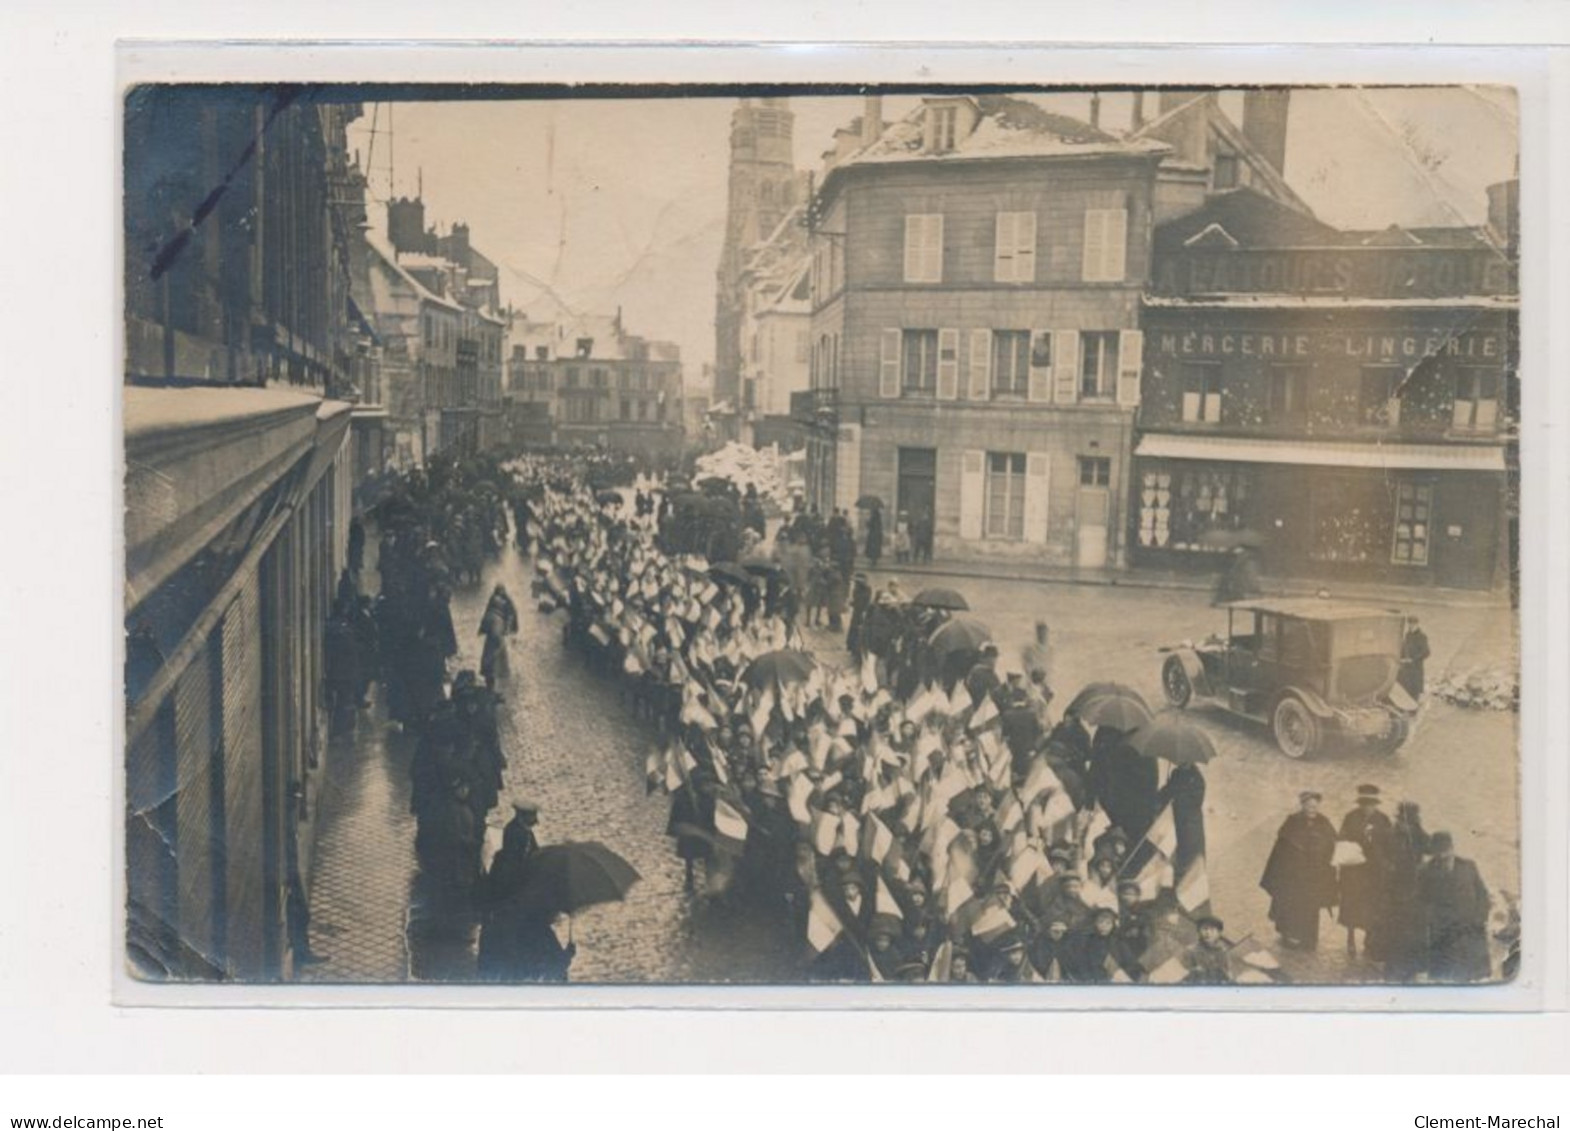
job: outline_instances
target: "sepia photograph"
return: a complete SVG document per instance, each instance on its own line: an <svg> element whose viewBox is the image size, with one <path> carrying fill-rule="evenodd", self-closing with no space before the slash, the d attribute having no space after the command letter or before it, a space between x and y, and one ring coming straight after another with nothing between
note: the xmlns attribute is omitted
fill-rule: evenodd
<svg viewBox="0 0 1570 1131"><path fill-rule="evenodd" d="M1097 986L1137 1004L1156 987L1226 987L1286 1007L1293 987L1488 987L1518 977L1523 908L1520 707L1520 103L1507 85L1209 86L1187 86L639 85L141 82L123 89L123 748L123 926L114 963L140 984L549 986L571 1005L574 985L811 986L876 1005L879 989L987 984L1036 1006L1066 987Z"/></svg>

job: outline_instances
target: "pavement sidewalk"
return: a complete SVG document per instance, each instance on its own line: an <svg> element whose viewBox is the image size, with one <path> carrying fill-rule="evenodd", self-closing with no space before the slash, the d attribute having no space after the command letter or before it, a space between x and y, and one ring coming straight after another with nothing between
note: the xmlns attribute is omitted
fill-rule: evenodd
<svg viewBox="0 0 1570 1131"><path fill-rule="evenodd" d="M874 571L861 562L857 565L871 576L921 576L969 578L1057 585L1080 585L1210 593L1216 580L1213 574L1198 575L1145 569L1086 569L1047 566L1026 562L989 562L959 559L938 559L930 563L894 565L886 560ZM1319 582L1297 579L1261 577L1261 586L1268 596L1312 597L1324 590L1335 597L1394 607L1421 605L1476 609L1508 607L1508 595L1498 592L1367 583Z"/></svg>

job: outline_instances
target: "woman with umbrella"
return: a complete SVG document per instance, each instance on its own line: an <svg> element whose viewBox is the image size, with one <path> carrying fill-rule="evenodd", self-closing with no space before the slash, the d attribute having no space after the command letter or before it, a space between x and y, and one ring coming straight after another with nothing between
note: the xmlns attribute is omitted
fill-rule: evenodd
<svg viewBox="0 0 1570 1131"><path fill-rule="evenodd" d="M554 925L558 918L597 904L622 900L639 875L625 860L602 845L594 842L567 842L538 849L528 866L526 879L508 904L494 913L486 928L498 932L497 945L490 949L491 961L483 974L496 981L566 982L577 948L570 936L564 945L558 937Z"/></svg>

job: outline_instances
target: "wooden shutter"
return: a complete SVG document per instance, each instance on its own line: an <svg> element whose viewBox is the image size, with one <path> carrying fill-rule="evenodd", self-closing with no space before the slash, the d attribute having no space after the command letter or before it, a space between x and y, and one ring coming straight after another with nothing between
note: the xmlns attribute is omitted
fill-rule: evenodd
<svg viewBox="0 0 1570 1131"><path fill-rule="evenodd" d="M1043 545L1047 542L1049 522L1050 473L1050 455L1045 452L1028 452L1026 459L1026 470L1024 494L1024 538L1026 542Z"/></svg>
<svg viewBox="0 0 1570 1131"><path fill-rule="evenodd" d="M1126 245L1128 214L1126 209L1104 211L1105 240L1102 281L1121 282L1126 279Z"/></svg>
<svg viewBox="0 0 1570 1131"><path fill-rule="evenodd" d="M1028 399L1035 403L1049 403L1053 398L1052 374L1053 348L1055 337L1050 330L1034 330L1031 334L1028 381Z"/></svg>
<svg viewBox="0 0 1570 1131"><path fill-rule="evenodd" d="M983 519L985 499L985 452L977 450L966 450L962 457L960 493L960 535L963 539L978 540L982 537Z"/></svg>
<svg viewBox="0 0 1570 1131"><path fill-rule="evenodd" d="M904 282L911 283L922 281L923 255L925 228L925 216L917 214L912 214L905 216L904 268Z"/></svg>
<svg viewBox="0 0 1570 1131"><path fill-rule="evenodd" d="M1016 221L1018 213L1000 211L996 214L994 277L996 282L1011 282L1015 280Z"/></svg>
<svg viewBox="0 0 1570 1131"><path fill-rule="evenodd" d="M1106 237L1105 212L1101 210L1091 209L1084 213L1083 251L1082 256L1082 281L1089 282L1102 281L1101 271L1105 253Z"/></svg>
<svg viewBox="0 0 1570 1131"><path fill-rule="evenodd" d="M882 330L880 364L879 395L884 398L898 398L900 394L900 360L902 331L896 327Z"/></svg>
<svg viewBox="0 0 1570 1131"><path fill-rule="evenodd" d="M972 329L970 333L968 395L970 400L986 400L990 398L992 332L988 329Z"/></svg>
<svg viewBox="0 0 1570 1131"><path fill-rule="evenodd" d="M959 394L959 329L940 329L938 336L938 352L936 394L939 399L956 400Z"/></svg>
<svg viewBox="0 0 1570 1131"><path fill-rule="evenodd" d="M1053 357L1054 401L1059 404L1073 404L1078 402L1080 336L1077 330L1057 330L1052 332Z"/></svg>
<svg viewBox="0 0 1570 1131"><path fill-rule="evenodd" d="M1037 238L1037 219L1036 212L1017 213L1014 248L1014 282L1030 283L1035 281L1035 253Z"/></svg>
<svg viewBox="0 0 1570 1131"><path fill-rule="evenodd" d="M925 217L926 223L926 233L924 248L922 282L937 283L942 281L944 219L942 214L933 214Z"/></svg>
<svg viewBox="0 0 1570 1131"><path fill-rule="evenodd" d="M1117 401L1120 406L1134 407L1140 404L1143 345L1143 333L1138 330L1125 330L1119 334L1119 366L1117 378Z"/></svg>

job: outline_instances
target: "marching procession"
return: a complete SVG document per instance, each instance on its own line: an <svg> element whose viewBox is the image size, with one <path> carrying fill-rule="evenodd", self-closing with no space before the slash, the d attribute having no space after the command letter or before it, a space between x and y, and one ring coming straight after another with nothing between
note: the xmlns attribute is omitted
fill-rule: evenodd
<svg viewBox="0 0 1570 1131"><path fill-rule="evenodd" d="M1307 791L1281 831L1261 878L1280 940L1230 936L1212 904L1206 858L1204 765L1216 752L1205 731L1119 683L1091 683L1056 712L1052 637L1043 622L1012 664L957 591L934 587L911 594L853 571L857 547L846 517L800 513L778 525L766 553L757 498L716 490L697 508L622 457L576 454L447 465L392 486L373 508L381 592L372 602L348 574L339 589L346 641L375 638L340 681L355 704L374 672L385 686L389 716L413 735L412 797L420 868L454 921L479 923L478 977L498 981L566 981L572 961L571 913L623 897L638 875L609 844L538 845L536 803L505 798L496 690L510 679L507 639L521 629L515 597L497 584L484 605L480 670L445 671L457 649L449 602L457 558L472 584L514 531L534 575L531 602L561 622L563 646L619 689L650 737L642 768L649 793L668 797L667 830L689 892L722 907L743 899L768 905L800 940L800 980L839 982L1266 984L1287 981L1273 948L1314 949L1322 915L1338 907L1351 954L1362 931L1366 956L1392 980L1487 978L1489 895L1446 833L1425 834L1410 802L1392 826L1369 785L1339 831L1317 812L1322 797ZM511 806L500 849L486 850L487 817Z"/></svg>

